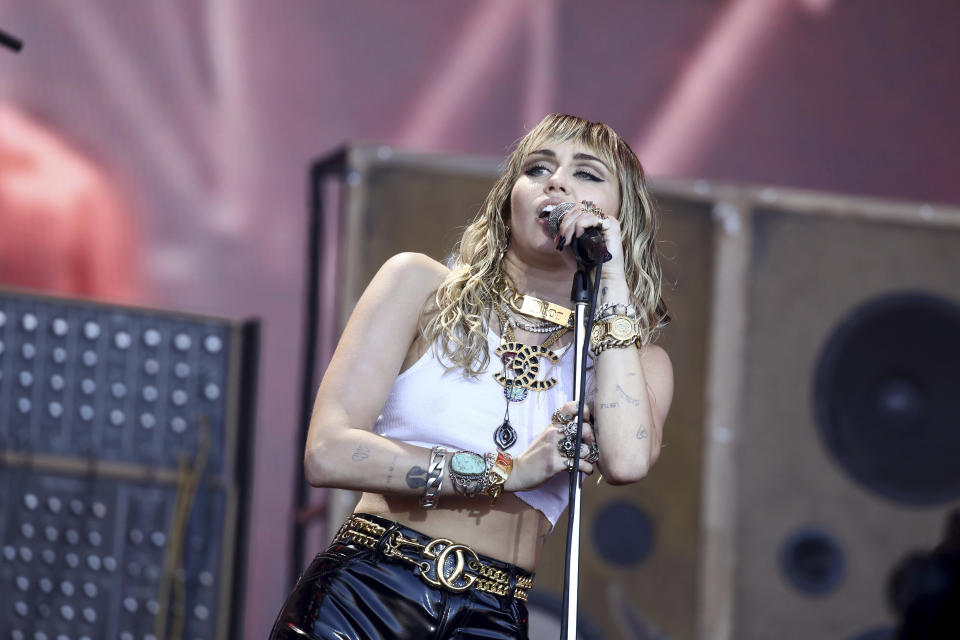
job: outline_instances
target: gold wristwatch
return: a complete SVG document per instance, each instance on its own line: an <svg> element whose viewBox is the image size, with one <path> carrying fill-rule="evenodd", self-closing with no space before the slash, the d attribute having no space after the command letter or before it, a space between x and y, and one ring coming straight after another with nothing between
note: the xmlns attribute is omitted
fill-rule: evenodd
<svg viewBox="0 0 960 640"><path fill-rule="evenodd" d="M591 345L596 353L596 347L604 343L606 347L617 346L626 346L638 342L640 338L640 331L639 320L626 315L618 314L595 320L591 334Z"/></svg>

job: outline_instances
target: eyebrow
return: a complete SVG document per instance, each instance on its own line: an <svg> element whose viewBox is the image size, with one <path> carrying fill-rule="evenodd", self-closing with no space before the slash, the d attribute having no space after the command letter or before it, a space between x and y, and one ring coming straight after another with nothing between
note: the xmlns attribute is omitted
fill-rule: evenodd
<svg viewBox="0 0 960 640"><path fill-rule="evenodd" d="M576 160L584 160L597 162L609 172L610 168L599 158L589 154L583 153L577 153L572 157ZM541 155L556 159L556 153L548 149L541 149L530 152L527 156Z"/></svg>

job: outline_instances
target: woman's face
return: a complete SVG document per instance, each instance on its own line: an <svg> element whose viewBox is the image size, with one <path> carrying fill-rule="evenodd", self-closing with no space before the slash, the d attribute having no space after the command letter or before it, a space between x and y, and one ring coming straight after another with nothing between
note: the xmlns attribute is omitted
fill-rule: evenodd
<svg viewBox="0 0 960 640"><path fill-rule="evenodd" d="M558 257L562 256L556 251L557 241L548 230L546 217L540 216L546 206L567 202L591 201L609 216L617 217L619 213L619 184L614 170L603 162L597 153L577 142L546 141L528 154L523 162L520 175L511 190L511 217L509 223L511 230L511 249L520 255L543 254ZM572 261L572 254L564 250L563 257Z"/></svg>

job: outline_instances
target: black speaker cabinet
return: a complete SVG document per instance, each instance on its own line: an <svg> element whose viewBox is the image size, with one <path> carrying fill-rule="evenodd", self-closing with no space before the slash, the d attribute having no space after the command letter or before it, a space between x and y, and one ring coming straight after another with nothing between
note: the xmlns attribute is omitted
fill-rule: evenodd
<svg viewBox="0 0 960 640"><path fill-rule="evenodd" d="M674 321L660 339L675 364L676 390L660 460L644 481L624 488L584 483L580 600L581 638L692 638L734 640L785 638L827 640L880 639L893 622L885 603L885 586L892 567L908 550L931 547L940 537L945 517L960 495L960 464L954 464L960 431L960 212L943 208L779 190L651 180L660 217L664 288ZM385 259L398 251L418 250L443 260L497 176L496 161L406 154L384 147L348 147L324 164L339 185L340 204L320 221L329 254L320 297L327 340L320 356L326 357L363 288ZM552 637L563 582L564 516L546 545L533 590L531 638ZM334 529L352 506L351 496L329 500L329 523ZM325 182L315 175L315 192Z"/></svg>

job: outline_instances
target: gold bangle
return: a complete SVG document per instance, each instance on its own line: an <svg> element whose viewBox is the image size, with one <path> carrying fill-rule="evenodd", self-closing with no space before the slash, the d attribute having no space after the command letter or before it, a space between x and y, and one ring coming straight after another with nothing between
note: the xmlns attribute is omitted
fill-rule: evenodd
<svg viewBox="0 0 960 640"><path fill-rule="evenodd" d="M503 491L504 486L512 470L514 462L510 454L500 451L485 454L488 469L487 474L487 481L484 491L491 499L491 506L495 505Z"/></svg>

